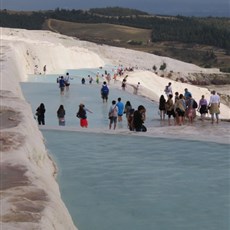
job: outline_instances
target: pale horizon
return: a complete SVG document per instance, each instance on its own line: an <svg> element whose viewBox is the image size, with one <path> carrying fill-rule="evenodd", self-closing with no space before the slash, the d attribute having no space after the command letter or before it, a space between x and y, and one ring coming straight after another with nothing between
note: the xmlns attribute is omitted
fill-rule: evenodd
<svg viewBox="0 0 230 230"><path fill-rule="evenodd" d="M33 0L29 1L23 0L18 1L16 0L1 0L1 9L13 10L20 11L29 11L50 10L54 10L57 8L66 9L87 10L93 8L118 7L135 9L143 11L152 14L172 15L173 16L178 15L189 16L206 17L210 16L217 17L230 17L230 4L228 0L221 0L217 2L213 0L195 1L190 1L176 0L172 1L168 0L163 0L159 2L154 2L150 0L145 0L141 1L135 0L129 0L121 1L119 0L115 2L111 0L107 0L97 1L89 0L78 2L71 0L61 1L59 0L55 1L51 0L43 1L45 0L37 1Z"/></svg>

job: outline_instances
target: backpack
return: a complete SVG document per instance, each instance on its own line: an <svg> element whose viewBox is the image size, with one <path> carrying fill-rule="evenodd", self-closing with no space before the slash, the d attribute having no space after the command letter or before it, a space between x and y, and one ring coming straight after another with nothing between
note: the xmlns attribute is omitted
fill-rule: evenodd
<svg viewBox="0 0 230 230"><path fill-rule="evenodd" d="M116 109L116 106L113 107L115 108L113 108L109 111L108 118L111 119L113 117L115 109Z"/></svg>
<svg viewBox="0 0 230 230"><path fill-rule="evenodd" d="M102 94L108 94L109 93L109 89L108 89L107 85L103 85L101 91Z"/></svg>
<svg viewBox="0 0 230 230"><path fill-rule="evenodd" d="M193 109L196 109L198 106L197 102L194 100L193 101Z"/></svg>

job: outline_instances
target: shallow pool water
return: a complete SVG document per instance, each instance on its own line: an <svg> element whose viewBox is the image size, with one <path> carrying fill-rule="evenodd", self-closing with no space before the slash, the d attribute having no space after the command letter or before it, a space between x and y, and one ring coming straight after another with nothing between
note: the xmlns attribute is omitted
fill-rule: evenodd
<svg viewBox="0 0 230 230"><path fill-rule="evenodd" d="M69 91L66 91L61 97L59 87L55 80L58 75L42 75L28 77L29 82L23 82L21 85L24 95L27 100L31 105L34 115L39 104L44 102L46 109L45 118L47 126L54 126L58 124L57 115L58 108L62 103L66 111L66 126L71 127L79 127L79 120L76 116L80 103L84 103L86 107L94 113L87 113L89 125L90 128L101 128L108 127L108 113L112 100L116 100L120 96L124 105L128 99L132 103L133 108L137 108L141 103L147 108L147 117L146 124L158 125L160 121L153 121L154 117L158 117L158 104L151 101L128 92L124 91L120 88L120 82L112 83L109 85L110 91L107 103L102 103L100 91L102 83L97 84L94 82L91 86L89 83L82 85L79 78L77 82L71 82ZM126 118L123 115L123 128L127 128Z"/></svg>
<svg viewBox="0 0 230 230"><path fill-rule="evenodd" d="M46 146L58 166L58 180L61 191L62 197L77 227L81 230L162 230L221 230L230 228L229 218L230 210L230 171L229 144L221 144L210 142L204 142L174 139L146 137L127 131L127 124L125 118L117 128L118 132L105 133L108 128L108 111L112 100L121 97L123 102L130 100L134 108L141 104L145 106L147 110L146 126L154 128L160 126L157 104L147 99L122 90L119 86L120 82L111 83L108 103L103 103L100 94L101 84L81 84L81 76L85 76L89 73L95 75L98 69L67 70L76 77L71 81L70 90L61 97L56 79L60 75L30 75L27 82L20 83L26 100L30 103L34 114L38 105L42 102L46 105L46 122L45 129L41 129L46 141ZM89 127L93 132L70 131L74 127L79 127L79 119L75 117L79 103L83 103L94 113L88 113ZM66 128L58 127L56 112L60 104L63 104L66 110Z"/></svg>
<svg viewBox="0 0 230 230"><path fill-rule="evenodd" d="M123 229L150 230L154 229L159 230L177 229L202 230L207 229L212 230L229 229L229 208L230 203L229 196L229 145L193 141L173 140L135 136L94 134L77 132L65 132L43 131L44 136L47 141L46 145L56 161L60 170L58 174L58 179L62 195L75 223L80 230L112 230Z"/></svg>

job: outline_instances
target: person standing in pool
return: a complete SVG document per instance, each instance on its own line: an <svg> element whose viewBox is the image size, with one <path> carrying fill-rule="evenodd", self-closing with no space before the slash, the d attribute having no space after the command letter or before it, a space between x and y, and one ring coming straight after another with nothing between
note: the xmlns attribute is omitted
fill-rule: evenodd
<svg viewBox="0 0 230 230"><path fill-rule="evenodd" d="M80 104L79 107L79 109L76 115L80 120L80 126L86 128L88 127L87 112L87 111L91 113L93 112L88 109L86 109L84 104Z"/></svg>
<svg viewBox="0 0 230 230"><path fill-rule="evenodd" d="M166 101L166 100L163 94L162 94L159 100L159 104L160 118L161 120L165 120L166 106L165 107Z"/></svg>
<svg viewBox="0 0 230 230"><path fill-rule="evenodd" d="M58 82L59 83L60 93L62 95L64 95L65 83L63 76L61 76Z"/></svg>
<svg viewBox="0 0 230 230"><path fill-rule="evenodd" d="M177 118L176 120L176 124L181 126L182 125L184 124L185 113L186 109L186 102L185 102L183 94L180 94L179 97L179 99L175 102L174 107L174 113L175 113Z"/></svg>
<svg viewBox="0 0 230 230"><path fill-rule="evenodd" d="M121 103L121 99L119 96L117 104L118 110L118 122L121 122L122 121L122 117L124 112L124 105L122 101Z"/></svg>
<svg viewBox="0 0 230 230"><path fill-rule="evenodd" d="M45 113L46 111L45 106L42 102L39 107L36 109L36 113L37 119L39 125L45 125Z"/></svg>
<svg viewBox="0 0 230 230"><path fill-rule="evenodd" d="M184 97L186 101L186 103L191 96L192 98L192 95L188 90L186 87L184 90Z"/></svg>
<svg viewBox="0 0 230 230"><path fill-rule="evenodd" d="M212 91L211 94L209 104L209 112L211 115L212 125L214 122L214 114L216 118L216 123L220 122L219 121L220 107L220 98L218 94L216 94L216 91Z"/></svg>
<svg viewBox="0 0 230 230"><path fill-rule="evenodd" d="M138 132L146 132L147 130L147 129L144 125L144 123L146 115L145 116L146 111L145 107L143 105L139 105L137 110L134 112L133 119L133 129Z"/></svg>
<svg viewBox="0 0 230 230"><path fill-rule="evenodd" d="M168 97L167 102L166 100L165 107L166 113L168 116L168 124L171 125L171 116L175 119L174 104L173 101L173 96L171 93ZM175 122L175 121L174 119L174 124Z"/></svg>
<svg viewBox="0 0 230 230"><path fill-rule="evenodd" d="M208 112L208 104L207 100L206 100L204 95L202 95L201 99L199 101L199 106L197 110L198 111L200 112L201 116L201 120L203 121L205 117Z"/></svg>
<svg viewBox="0 0 230 230"><path fill-rule="evenodd" d="M110 122L109 125L109 129L111 129L113 123L113 125L114 131L116 128L117 120L118 112L118 108L116 104L116 101L114 100L113 99L112 104L109 110L109 118Z"/></svg>
<svg viewBox="0 0 230 230"><path fill-rule="evenodd" d="M186 102L187 106L186 111L188 119L189 119L190 124L192 124L196 115L196 110L195 110L193 105L194 103L194 98L193 100L192 95L189 95L187 100L187 104Z"/></svg>
<svg viewBox="0 0 230 230"><path fill-rule="evenodd" d="M64 79L66 90L67 92L69 90L70 82L70 77L68 72L67 71L65 78Z"/></svg>
<svg viewBox="0 0 230 230"><path fill-rule="evenodd" d="M122 84L121 86L124 91L126 87L126 79L123 79Z"/></svg>
<svg viewBox="0 0 230 230"><path fill-rule="evenodd" d="M92 84L93 80L92 76L88 75L89 84Z"/></svg>
<svg viewBox="0 0 230 230"><path fill-rule="evenodd" d="M99 84L99 72L96 76L96 83Z"/></svg>
<svg viewBox="0 0 230 230"><path fill-rule="evenodd" d="M64 126L65 124L65 110L63 105L60 105L59 109L57 111L57 115L59 123L60 126Z"/></svg>
<svg viewBox="0 0 230 230"><path fill-rule="evenodd" d="M109 89L106 82L104 81L102 86L101 89L101 96L103 101L104 102L102 103L107 102L109 93Z"/></svg>
<svg viewBox="0 0 230 230"><path fill-rule="evenodd" d="M126 116L127 122L128 125L129 114L130 116L130 110L132 109L132 105L131 105L130 101L126 101L124 112Z"/></svg>

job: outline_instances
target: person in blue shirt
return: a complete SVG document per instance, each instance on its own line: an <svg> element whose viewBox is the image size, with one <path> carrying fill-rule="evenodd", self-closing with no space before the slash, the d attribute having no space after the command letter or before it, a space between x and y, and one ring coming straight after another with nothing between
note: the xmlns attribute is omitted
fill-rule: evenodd
<svg viewBox="0 0 230 230"><path fill-rule="evenodd" d="M117 104L118 110L118 122L121 122L122 121L122 117L124 112L124 105L122 101L121 103L121 99L119 96Z"/></svg>
<svg viewBox="0 0 230 230"><path fill-rule="evenodd" d="M186 87L184 90L184 96L185 100L188 100L192 95L188 90Z"/></svg>
<svg viewBox="0 0 230 230"><path fill-rule="evenodd" d="M65 82L63 76L61 76L58 82L59 84L60 92L62 96L64 93L65 86Z"/></svg>
<svg viewBox="0 0 230 230"><path fill-rule="evenodd" d="M107 102L109 93L109 89L106 82L104 81L102 86L101 89L101 95L103 102Z"/></svg>

